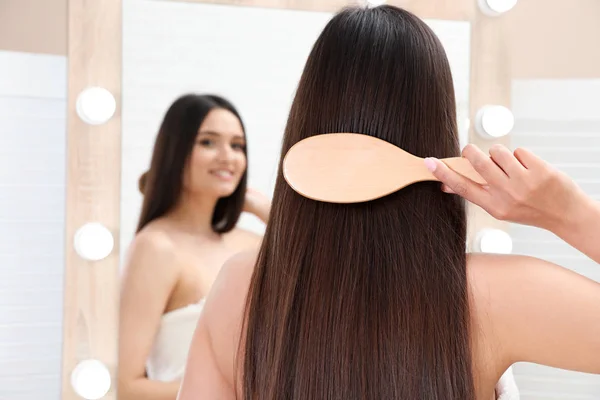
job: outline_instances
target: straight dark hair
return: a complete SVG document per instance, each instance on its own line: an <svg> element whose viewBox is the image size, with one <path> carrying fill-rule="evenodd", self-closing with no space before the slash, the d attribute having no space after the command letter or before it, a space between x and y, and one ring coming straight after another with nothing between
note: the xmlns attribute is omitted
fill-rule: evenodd
<svg viewBox="0 0 600 400"><path fill-rule="evenodd" d="M376 201L343 205L312 201L294 192L284 181L280 164L275 188L271 215L249 288L239 359L243 400L321 399L334 400L396 399L419 400L474 400L473 372L471 368L470 323L466 268L466 204L457 196L446 196L435 182L418 183ZM362 133L383 139L417 156L451 157L459 155L454 89L448 61L440 41L426 24L411 13L390 5L373 8L346 8L333 17L315 43L300 80L285 131L281 157L298 141L316 134L338 132Z"/></svg>
<svg viewBox="0 0 600 400"><path fill-rule="evenodd" d="M176 99L166 112L157 136L152 156L150 169L140 177L139 188L144 195L142 209L137 228L137 232L141 231L149 222L164 215L174 207L181 195L183 188L183 174L194 147L199 128L210 111L214 109L225 109L234 114L240 121L245 137L245 128L240 115L236 109L228 100L216 95L206 95L187 94ZM213 230L218 233L225 233L231 231L236 225L242 211L247 184L248 167L246 169L237 188L230 196L219 199L213 212L212 223ZM247 145L244 151L247 159Z"/></svg>

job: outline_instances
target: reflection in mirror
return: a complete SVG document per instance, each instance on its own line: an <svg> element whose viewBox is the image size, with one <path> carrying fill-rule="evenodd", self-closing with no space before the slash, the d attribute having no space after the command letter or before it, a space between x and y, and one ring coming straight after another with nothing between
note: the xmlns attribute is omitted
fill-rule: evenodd
<svg viewBox="0 0 600 400"><path fill-rule="evenodd" d="M214 93L227 97L238 109L248 132L249 186L267 194L272 193L282 136L293 95L307 56L316 38L333 14L321 12L312 12L167 1L130 0L124 3L123 50L123 105L121 254L123 258L134 235L142 203L142 196L138 189L138 178L148 169L156 134L166 110L176 98L185 93ZM458 119L462 145L466 145L469 123L470 23L458 21L427 20L446 48L455 83ZM242 215L240 226L258 233L263 231L264 225L250 215ZM165 29L166 21L178 21Z"/></svg>
<svg viewBox="0 0 600 400"><path fill-rule="evenodd" d="M0 292L0 399L21 400L45 399L56 400L60 398L63 303L66 161L66 121L67 107L66 10L67 0L3 0L0 4Z"/></svg>
<svg viewBox="0 0 600 400"><path fill-rule="evenodd" d="M248 246L256 247L264 228L265 212L243 213L236 229L217 236L208 223L216 202L215 195L237 197L219 175L231 171L235 183L239 182L238 169L248 165L248 186L269 198L274 180L282 134L293 93L311 46L331 14L163 1L130 1L123 4L123 63L121 245L123 280L121 310L119 376L119 399L144 399L151 393L160 392L164 399L175 399L192 335L206 295L224 261L234 253ZM144 199L149 205L174 187L170 182L184 180L184 193L167 218L152 219L152 212L144 213L144 222L149 221L132 243ZM174 137L187 141L175 149L175 159L146 174L143 199L137 181L149 168L155 141L164 118L164 125L155 152L158 160L162 148L175 144ZM246 141L247 157L237 149ZM170 174L158 187L158 175ZM189 155L192 164L184 166L182 160ZM167 23L171 29L161 29Z"/></svg>
<svg viewBox="0 0 600 400"><path fill-rule="evenodd" d="M130 0L123 4L123 73L121 213L121 252L123 279L121 309L119 377L119 399L130 400L146 398L149 393L161 393L162 398L174 400L183 371L190 341L203 301L223 261L240 247L236 229L219 237L199 231L203 204L209 204L210 174L218 168L218 160L205 158L221 146L227 135L241 134L235 126L240 122L233 113L213 114L214 103L203 98L184 96L190 93L221 96L232 103L239 113L245 129L247 144L248 186L270 197L273 190L282 137L292 99L305 62L315 40L333 14L322 12L312 12L167 1ZM447 51L454 77L462 142L466 143L469 104L470 24L466 22L427 21L439 36ZM193 144L186 130L199 134L197 144L188 149L192 167L180 161L189 156L179 148L173 150L174 157L160 168L184 169L183 175L177 172L161 181L160 174L168 174L166 170L152 171L145 176L143 197L138 186L139 178L149 170L153 151L157 160L163 147L176 136ZM173 180L184 182L183 206L175 206L167 217L152 220L136 235L144 201L144 221L150 220L152 198L158 198L174 188ZM262 235L265 223L251 213L243 213L237 228L253 235ZM197 172L206 179L202 184L188 178ZM204 138L202 131L217 130L218 137ZM178 113L194 120L191 127ZM195 183L205 186L193 193Z"/></svg>

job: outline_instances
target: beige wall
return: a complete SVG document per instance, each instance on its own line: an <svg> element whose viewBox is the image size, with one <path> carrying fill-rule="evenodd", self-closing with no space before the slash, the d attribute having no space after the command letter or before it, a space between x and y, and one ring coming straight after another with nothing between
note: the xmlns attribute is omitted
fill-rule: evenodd
<svg viewBox="0 0 600 400"><path fill-rule="evenodd" d="M4 50L61 55L66 55L67 49L67 0L0 0L0 50Z"/></svg>
<svg viewBox="0 0 600 400"><path fill-rule="evenodd" d="M542 79L547 78L561 79L566 78L600 78L600 46L598 42L600 35L600 0L571 0L567 2L563 0L521 0L515 8L500 19L504 27L507 51L510 55L511 73L513 79L530 78Z"/></svg>
<svg viewBox="0 0 600 400"><path fill-rule="evenodd" d="M563 0L521 0L513 10L497 20L506 44L506 54L510 61L512 78L581 78L600 77L600 48L596 41L600 36L600 0L571 0L566 8ZM0 0L0 50L7 50L53 54L66 54L67 38L67 0ZM436 18L447 16L453 18L468 17L476 0L432 0L416 2L412 0L392 0L388 3L407 7ZM284 7L289 6L290 0L246 1L237 3ZM330 5L336 8L347 1L334 2ZM304 0L302 4L315 6L312 2ZM231 3L223 0L211 0L217 3Z"/></svg>

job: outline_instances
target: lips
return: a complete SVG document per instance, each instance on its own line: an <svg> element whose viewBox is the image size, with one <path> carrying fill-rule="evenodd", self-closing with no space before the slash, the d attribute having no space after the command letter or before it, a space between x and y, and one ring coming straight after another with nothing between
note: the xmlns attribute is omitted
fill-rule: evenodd
<svg viewBox="0 0 600 400"><path fill-rule="evenodd" d="M233 172L229 170L225 169L220 169L216 170L211 170L210 173L220 179L224 180L229 181L233 179Z"/></svg>

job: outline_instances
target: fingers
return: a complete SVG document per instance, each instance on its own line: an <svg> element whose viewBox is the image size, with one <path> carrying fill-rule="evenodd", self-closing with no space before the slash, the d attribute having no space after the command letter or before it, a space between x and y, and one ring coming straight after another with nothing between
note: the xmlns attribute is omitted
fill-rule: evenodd
<svg viewBox="0 0 600 400"><path fill-rule="evenodd" d="M491 185L500 187L506 184L508 180L508 176L504 172L489 156L484 153L477 147L469 143L463 150L463 156L467 158L477 172Z"/></svg>
<svg viewBox="0 0 600 400"><path fill-rule="evenodd" d="M514 151L515 158L527 169L546 168L546 162L528 150L523 148L519 148Z"/></svg>
<svg viewBox="0 0 600 400"><path fill-rule="evenodd" d="M441 190L446 193L453 194L455 194L453 190L445 184L442 184L441 186Z"/></svg>
<svg viewBox="0 0 600 400"><path fill-rule="evenodd" d="M491 147L489 151L491 157L494 162L510 177L517 177L521 174L527 170L522 164L509 149L501 145L498 144Z"/></svg>
<svg viewBox="0 0 600 400"><path fill-rule="evenodd" d="M434 158L426 158L425 163L428 169L436 178L442 182L446 192L457 194L471 202L483 206L489 201L489 194L481 186L467 178L453 171L441 161Z"/></svg>

